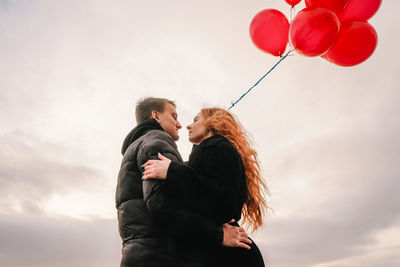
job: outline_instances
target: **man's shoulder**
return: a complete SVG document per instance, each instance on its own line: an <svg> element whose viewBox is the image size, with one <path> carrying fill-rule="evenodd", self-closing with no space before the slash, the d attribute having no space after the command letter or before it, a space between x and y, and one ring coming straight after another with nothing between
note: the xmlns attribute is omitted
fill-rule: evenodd
<svg viewBox="0 0 400 267"><path fill-rule="evenodd" d="M167 143L171 145L176 146L176 144L172 137L167 133L165 131L159 130L152 130L148 132L141 137L143 144L144 145L149 146L159 143Z"/></svg>
<svg viewBox="0 0 400 267"><path fill-rule="evenodd" d="M165 151L169 152L178 153L176 144L172 137L167 133L165 131L159 130L152 130L147 133L140 138L142 139L141 146L142 150L147 151L145 152L151 153L155 151L161 152L165 152Z"/></svg>

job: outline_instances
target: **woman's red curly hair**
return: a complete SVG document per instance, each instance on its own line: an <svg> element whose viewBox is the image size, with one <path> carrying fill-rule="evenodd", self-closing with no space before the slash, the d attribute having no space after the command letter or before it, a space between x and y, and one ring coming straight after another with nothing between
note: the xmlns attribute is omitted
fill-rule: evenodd
<svg viewBox="0 0 400 267"><path fill-rule="evenodd" d="M243 222L249 226L253 231L263 226L263 216L266 210L267 205L263 195L263 192L269 193L267 187L260 174L260 166L257 157L256 150L252 149L247 139L247 134L243 131L241 126L234 116L225 109L217 108L203 108L200 113L204 116L206 127L212 130L214 134L219 134L227 138L236 149L240 155L244 165L246 178L247 190L247 196L242 210Z"/></svg>

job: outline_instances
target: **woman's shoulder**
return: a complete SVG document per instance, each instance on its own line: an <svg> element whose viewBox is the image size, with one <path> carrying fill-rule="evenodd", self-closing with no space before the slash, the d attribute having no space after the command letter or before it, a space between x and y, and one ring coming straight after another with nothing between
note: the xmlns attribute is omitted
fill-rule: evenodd
<svg viewBox="0 0 400 267"><path fill-rule="evenodd" d="M230 144L230 143L227 138L221 135L217 134L213 135L214 136L209 137L201 142L198 146L198 147L203 148L210 147L223 144Z"/></svg>
<svg viewBox="0 0 400 267"><path fill-rule="evenodd" d="M228 166L234 170L238 171L238 176L241 172L237 170L242 169L243 163L240 155L236 148L230 143L228 139L220 135L219 136L215 136L215 138L212 143L213 144L202 149L201 156L206 161L205 165L215 166L218 168L222 168L224 169Z"/></svg>
<svg viewBox="0 0 400 267"><path fill-rule="evenodd" d="M227 138L221 135L217 134L203 141L198 147L202 149L202 151L212 151L212 153L224 154L227 153L237 153L237 151Z"/></svg>

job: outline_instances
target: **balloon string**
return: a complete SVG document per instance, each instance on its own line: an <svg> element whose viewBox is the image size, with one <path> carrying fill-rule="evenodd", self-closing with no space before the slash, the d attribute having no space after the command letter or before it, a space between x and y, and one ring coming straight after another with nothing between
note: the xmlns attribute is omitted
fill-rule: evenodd
<svg viewBox="0 0 400 267"><path fill-rule="evenodd" d="M296 12L295 6L292 6L290 10L290 23L292 21Z"/></svg>
<svg viewBox="0 0 400 267"><path fill-rule="evenodd" d="M231 105L228 110L229 110L233 107L247 95L254 87L258 85L260 81L264 79L270 72L286 58L293 50L291 48L285 55L281 57L279 61L265 74L249 89L236 101L235 102L231 102Z"/></svg>

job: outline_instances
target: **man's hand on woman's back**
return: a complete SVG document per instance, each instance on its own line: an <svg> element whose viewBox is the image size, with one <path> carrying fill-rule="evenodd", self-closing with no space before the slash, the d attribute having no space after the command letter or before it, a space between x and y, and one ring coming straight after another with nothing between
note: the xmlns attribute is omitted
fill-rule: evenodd
<svg viewBox="0 0 400 267"><path fill-rule="evenodd" d="M239 247L244 248L249 250L251 249L249 245L247 245L252 243L252 242L245 231L242 227L234 226L228 224L234 222L234 219L233 219L228 223L223 224L223 246L230 247Z"/></svg>

